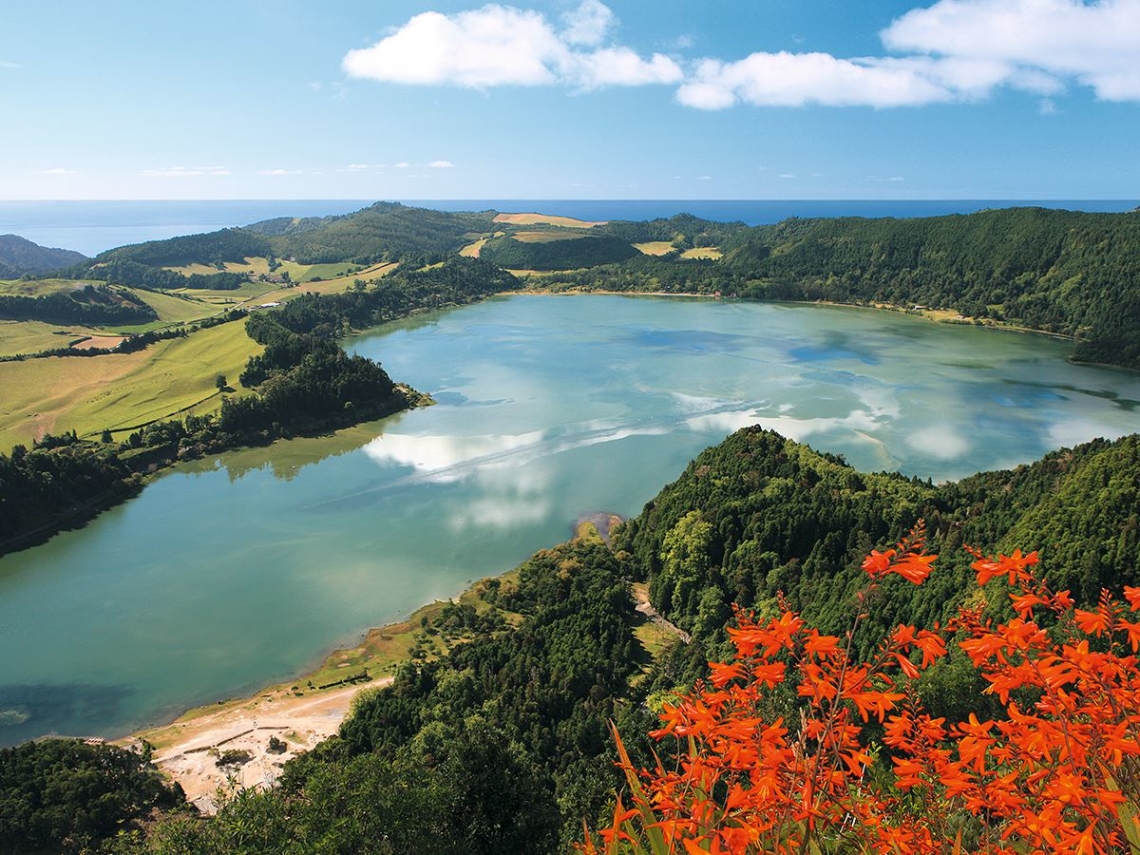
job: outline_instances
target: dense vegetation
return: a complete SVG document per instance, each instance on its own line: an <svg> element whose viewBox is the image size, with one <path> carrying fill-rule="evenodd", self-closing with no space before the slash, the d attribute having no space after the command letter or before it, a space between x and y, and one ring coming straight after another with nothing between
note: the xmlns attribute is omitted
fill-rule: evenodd
<svg viewBox="0 0 1140 855"><path fill-rule="evenodd" d="M47 437L31 451L18 444L8 456L0 452L0 554L42 531L55 531L64 520L84 521L98 509L133 495L140 486L129 465L115 454L96 450L80 442L73 433L58 437Z"/></svg>
<svg viewBox="0 0 1140 855"><path fill-rule="evenodd" d="M71 855L96 851L101 843L137 826L138 821L148 819L153 809L173 807L182 800L180 788L168 786L149 763L149 757L111 745L89 745L77 740L52 739L0 750L0 854L55 852Z"/></svg>
<svg viewBox="0 0 1140 855"><path fill-rule="evenodd" d="M611 221L595 227L595 231L619 238L630 244L660 241L670 242L679 250L716 246L721 246L747 227L741 222L726 223L710 221L687 214L679 214L669 218L661 218L650 221Z"/></svg>
<svg viewBox="0 0 1140 855"><path fill-rule="evenodd" d="M1140 213L1096 214L1035 208L1024 208L920 219L795 219L741 233L725 247L724 267L740 277L739 296L884 302L956 309L965 316L1001 320L1078 338L1076 358L1140 367Z"/></svg>
<svg viewBox="0 0 1140 855"><path fill-rule="evenodd" d="M95 325L138 324L154 320L157 316L154 309L130 293L103 285L97 286L87 283L69 292L59 292L37 297L0 295L0 320L35 320L53 323Z"/></svg>
<svg viewBox="0 0 1140 855"><path fill-rule="evenodd" d="M14 279L26 275L41 275L60 268L80 263L87 259L81 253L70 250L43 247L18 235L0 235L0 279Z"/></svg>
<svg viewBox="0 0 1140 855"><path fill-rule="evenodd" d="M900 621L928 626L952 616L969 589L963 583L970 558L961 545L989 544L1012 551L1014 542L1042 552L1050 569L1050 584L1072 590L1083 602L1094 602L1102 586L1114 590L1140 582L1140 437L1132 436L1113 442L1099 440L1049 454L1039 462L1009 471L983 473L940 486L894 474L857 472L840 460L756 427L751 427L704 452L616 536L615 547L629 554L633 573L648 578L652 603L664 614L705 642L719 643L732 602L762 611L774 609L777 593L824 631L837 631L850 614L853 593L862 583L860 561L873 547L896 539L920 518L926 519L929 548L942 556L940 572L920 589L888 585L868 620L874 637Z"/></svg>
<svg viewBox="0 0 1140 855"><path fill-rule="evenodd" d="M492 238L480 249L480 257L504 268L535 270L571 270L619 262L636 257L639 253L625 239L609 236L577 236L565 239L524 242L510 236Z"/></svg>
<svg viewBox="0 0 1140 855"><path fill-rule="evenodd" d="M251 234L269 237L273 254L280 258L293 258L299 262L309 264L349 261L358 264L403 260L437 261L457 251L475 235L491 232L494 212L470 213L450 213L380 202L353 214L339 216L287 221L280 218L247 227Z"/></svg>
<svg viewBox="0 0 1140 855"><path fill-rule="evenodd" d="M210 265L218 265L227 262L242 263L246 257L267 256L271 251L271 246L264 237L240 228L229 228L214 232L184 236L120 247L101 253L91 261L92 270L99 270L104 264L113 267L118 263L132 263L153 268L185 266L196 263Z"/></svg>

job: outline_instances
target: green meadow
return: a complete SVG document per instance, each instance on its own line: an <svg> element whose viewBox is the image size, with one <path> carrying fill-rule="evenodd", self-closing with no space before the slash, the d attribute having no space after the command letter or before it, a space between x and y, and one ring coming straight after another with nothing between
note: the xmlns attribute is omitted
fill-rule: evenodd
<svg viewBox="0 0 1140 855"><path fill-rule="evenodd" d="M234 388L248 358L263 349L246 335L243 323L235 322L196 332L188 337L162 341L140 352L89 357L55 357L0 363L0 386L5 392L0 407L0 448L7 450L17 444L29 445L43 434L75 430L81 437L98 438L103 429L110 429L116 439L143 424L190 411L198 413L214 412L222 405L215 378L222 373Z"/></svg>

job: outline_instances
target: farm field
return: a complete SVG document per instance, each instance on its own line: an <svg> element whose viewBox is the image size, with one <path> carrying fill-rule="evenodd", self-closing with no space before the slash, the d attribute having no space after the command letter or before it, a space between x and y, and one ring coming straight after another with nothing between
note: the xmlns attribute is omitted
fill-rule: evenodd
<svg viewBox="0 0 1140 855"><path fill-rule="evenodd" d="M660 256L666 255L676 250L671 241L653 241L651 242L637 243L633 244L634 248L645 255Z"/></svg>
<svg viewBox="0 0 1140 855"><path fill-rule="evenodd" d="M234 388L248 358L263 349L246 335L243 323L234 322L194 333L186 338L162 341L145 350L129 354L109 354L89 358L59 357L0 363L0 387L6 391L0 404L0 448L9 449L16 444L28 444L46 432L58 434L73 429L82 437L97 438L105 427L118 439L137 426L189 410L200 413L216 411L222 402L214 381L222 373Z"/></svg>
<svg viewBox="0 0 1140 855"><path fill-rule="evenodd" d="M707 259L714 260L722 257L722 251L717 247L699 247L687 250L681 254L681 258L686 259Z"/></svg>
<svg viewBox="0 0 1140 855"><path fill-rule="evenodd" d="M573 228L587 229L604 223L586 221L569 217L547 215L533 212L525 213L499 213L492 221L516 225L549 225Z"/></svg>
<svg viewBox="0 0 1140 855"><path fill-rule="evenodd" d="M22 321L0 320L0 356L12 356L22 354L29 354L66 347L82 338L104 336L103 331L82 326L54 324L37 321Z"/></svg>
<svg viewBox="0 0 1140 855"><path fill-rule="evenodd" d="M477 240L472 243L465 246L460 250L459 254L464 257L468 257L479 258L482 247L487 243L488 238L484 237Z"/></svg>

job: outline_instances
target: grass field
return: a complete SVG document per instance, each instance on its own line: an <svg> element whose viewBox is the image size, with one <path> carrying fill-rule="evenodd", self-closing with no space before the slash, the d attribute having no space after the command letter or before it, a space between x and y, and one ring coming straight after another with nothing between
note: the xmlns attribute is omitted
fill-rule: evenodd
<svg viewBox="0 0 1140 855"><path fill-rule="evenodd" d="M633 244L634 248L646 255L661 256L674 252L676 248L670 241L653 241L651 242L637 243Z"/></svg>
<svg viewBox="0 0 1140 855"><path fill-rule="evenodd" d="M19 279L17 280L0 280L0 295L32 297L45 296L53 293L73 291L85 284L89 284L87 280L80 282L74 280L58 279L48 279L26 280ZM90 284L103 284L98 280L90 280Z"/></svg>
<svg viewBox="0 0 1140 855"><path fill-rule="evenodd" d="M157 313L159 317L157 321L148 324L129 327L119 327L115 329L133 332L142 332L177 324L192 322L218 314L224 307L195 298L191 294L149 291L131 289L139 299L151 306ZM223 292L208 292L214 294Z"/></svg>
<svg viewBox="0 0 1140 855"><path fill-rule="evenodd" d="M546 215L532 212L533 213L500 213L492 221L517 225L528 225L545 224L570 228L589 228L603 223L585 221L568 217Z"/></svg>
<svg viewBox="0 0 1140 855"><path fill-rule="evenodd" d="M121 432L147 422L167 417L195 405L195 412L213 412L222 404L214 382L218 374L224 374L234 387L249 357L262 349L245 334L243 323L235 322L195 333L187 338L164 341L138 353L105 355L88 358L62 357L0 363L0 389L5 390L0 405L0 449L7 450L17 443L28 445L45 432L58 433L74 429L81 436L98 436L103 428Z"/></svg>
<svg viewBox="0 0 1140 855"><path fill-rule="evenodd" d="M16 321L0 320L0 355L7 356L22 354L30 354L64 347L81 338L101 335L102 331L80 326L51 324L37 321Z"/></svg>
<svg viewBox="0 0 1140 855"><path fill-rule="evenodd" d="M720 249L716 247L699 247L684 251L681 255L682 259L718 259L722 257L722 253Z"/></svg>
<svg viewBox="0 0 1140 855"><path fill-rule="evenodd" d="M482 248L486 243L488 239L484 237L479 239L472 243L462 248L459 253L461 256L478 258Z"/></svg>

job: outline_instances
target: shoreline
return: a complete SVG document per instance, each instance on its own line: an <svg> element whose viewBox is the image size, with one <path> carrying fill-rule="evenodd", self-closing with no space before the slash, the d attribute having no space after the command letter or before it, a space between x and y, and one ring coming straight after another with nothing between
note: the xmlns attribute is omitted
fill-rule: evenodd
<svg viewBox="0 0 1140 855"><path fill-rule="evenodd" d="M481 611L490 607L482 594L489 579L510 580L517 570L513 568L501 574L476 580L450 600L437 600L419 607L403 620L367 629L356 646L333 649L315 668L285 683L271 684L251 694L185 710L171 722L142 729L111 743L123 746L151 747L155 766L172 781L181 786L188 800L204 813L215 813L220 799L235 788L272 788L284 763L337 733L360 694L376 691L392 683L397 667L416 658L411 650L426 644L428 659L447 654L449 646L428 631L433 620L451 603L468 604ZM611 529L623 519L611 512L598 512L581 516L574 524L571 538L599 538L608 544Z"/></svg>

